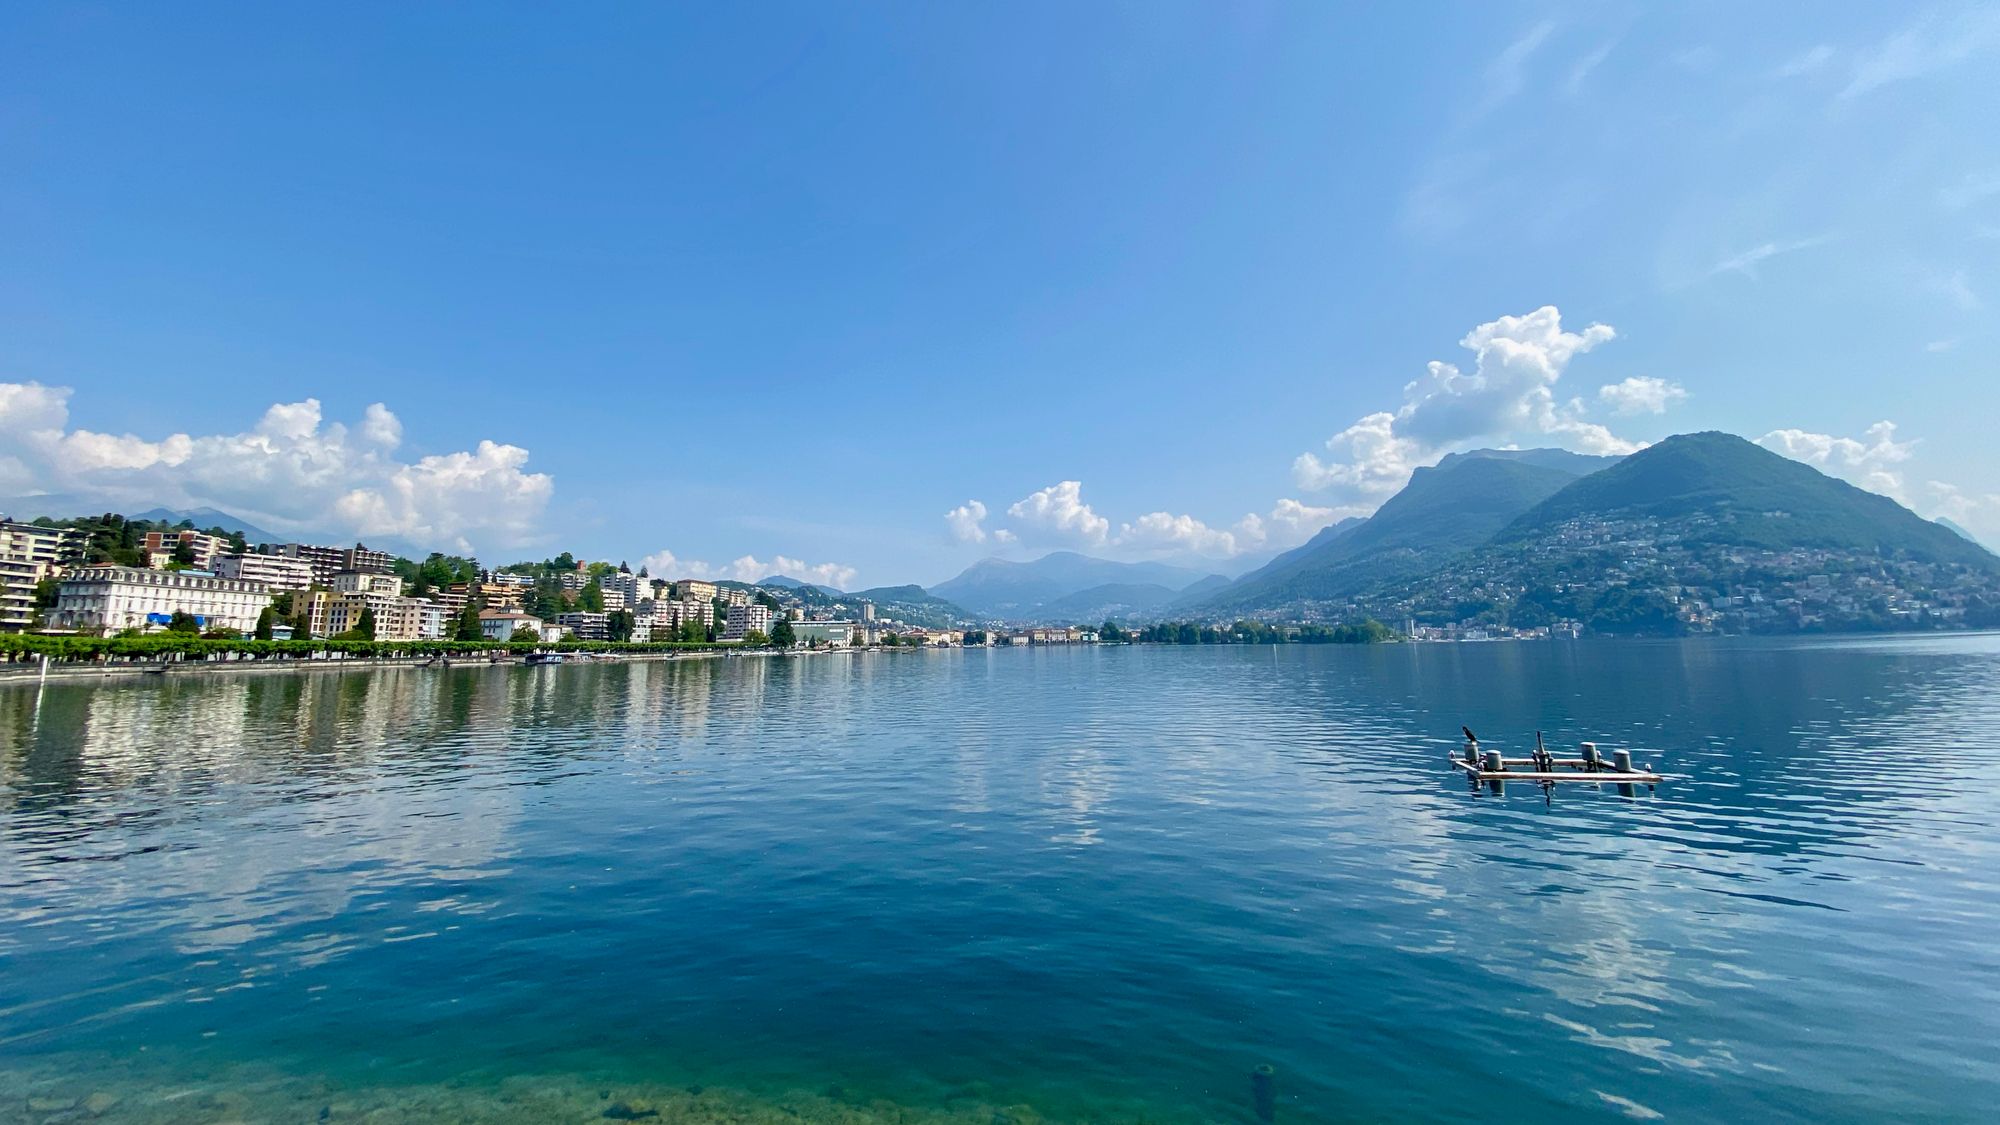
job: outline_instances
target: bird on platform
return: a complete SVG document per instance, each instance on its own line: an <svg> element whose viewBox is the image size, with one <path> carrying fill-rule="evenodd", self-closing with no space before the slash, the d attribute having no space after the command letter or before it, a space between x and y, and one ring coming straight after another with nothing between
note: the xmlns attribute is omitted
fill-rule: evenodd
<svg viewBox="0 0 2000 1125"><path fill-rule="evenodd" d="M1468 741L1477 743L1479 741L1475 733L1470 730L1469 726L1462 725L1461 729Z"/></svg>

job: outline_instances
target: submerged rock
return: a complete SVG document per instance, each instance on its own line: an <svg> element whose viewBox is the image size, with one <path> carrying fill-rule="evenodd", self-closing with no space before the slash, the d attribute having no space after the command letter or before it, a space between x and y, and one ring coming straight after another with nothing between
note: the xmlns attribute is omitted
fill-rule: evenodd
<svg viewBox="0 0 2000 1125"><path fill-rule="evenodd" d="M602 1112L604 1118L616 1120L636 1120L660 1117L659 1110L648 1107L636 1107L619 1100Z"/></svg>
<svg viewBox="0 0 2000 1125"><path fill-rule="evenodd" d="M100 1116L115 1107L121 1100L118 1096L104 1091L96 1091L85 1098L82 1104L83 1108L94 1116Z"/></svg>

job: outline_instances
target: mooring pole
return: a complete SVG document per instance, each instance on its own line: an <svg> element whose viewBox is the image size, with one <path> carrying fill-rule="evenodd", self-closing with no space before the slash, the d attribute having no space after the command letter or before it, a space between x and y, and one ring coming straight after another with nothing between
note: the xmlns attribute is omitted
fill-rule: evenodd
<svg viewBox="0 0 2000 1125"><path fill-rule="evenodd" d="M1631 751L1622 749L1614 751L1614 765L1617 771L1623 773L1633 773L1633 765Z"/></svg>
<svg viewBox="0 0 2000 1125"><path fill-rule="evenodd" d="M1596 743L1586 741L1581 744L1581 756L1584 761L1586 771L1595 772L1599 770L1601 765Z"/></svg>
<svg viewBox="0 0 2000 1125"><path fill-rule="evenodd" d="M1270 1064L1261 1064L1254 1068L1251 1076L1252 1082L1253 1107L1258 1122L1271 1123L1275 1118L1275 1067Z"/></svg>

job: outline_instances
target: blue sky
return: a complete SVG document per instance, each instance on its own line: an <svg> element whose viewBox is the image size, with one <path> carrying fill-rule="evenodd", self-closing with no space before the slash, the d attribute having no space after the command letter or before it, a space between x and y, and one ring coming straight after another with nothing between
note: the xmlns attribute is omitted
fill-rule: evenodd
<svg viewBox="0 0 2000 1125"><path fill-rule="evenodd" d="M1685 429L1731 429L2000 540L2000 465L1991 451L2000 257L2000 9L1874 5L1143 5L659 6L560 12L543 6L8 5L0 15L0 493L18 509L215 505L274 528L514 558L568 551L680 572L788 571L850 585L939 580L988 553L1026 557L1056 546L1237 568L1381 501L1411 470L1455 448L1513 443L1617 451Z"/></svg>

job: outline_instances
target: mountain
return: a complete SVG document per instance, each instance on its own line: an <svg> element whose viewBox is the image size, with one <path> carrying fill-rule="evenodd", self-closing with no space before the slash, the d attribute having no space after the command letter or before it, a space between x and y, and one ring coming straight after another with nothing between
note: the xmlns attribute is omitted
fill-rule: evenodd
<svg viewBox="0 0 2000 1125"><path fill-rule="evenodd" d="M808 583L785 575L771 575L753 584L756 586L773 589L812 589L836 598L843 596L843 592L837 588L825 585Z"/></svg>
<svg viewBox="0 0 2000 1125"><path fill-rule="evenodd" d="M293 540L264 530L228 513L209 507L186 510L172 510L161 507L127 516L129 519L154 521L172 524L190 521L197 530L219 528L226 532L239 532L252 545L265 542L288 542Z"/></svg>
<svg viewBox="0 0 2000 1125"><path fill-rule="evenodd" d="M1999 567L2000 559L1946 527L1919 517L1890 498L1859 488L1731 434L1714 431L1672 436L1601 471L1577 480L1513 521L1494 538L1498 545L1517 543L1549 535L1570 521L1657 521L1675 526L1683 542L1769 550L1810 549L1855 551L1875 555L1903 555L1916 561Z"/></svg>
<svg viewBox="0 0 2000 1125"><path fill-rule="evenodd" d="M1934 522L1944 527L1965 539L1979 545L1984 549L1991 550L1971 532L1948 517L1939 516L1934 518Z"/></svg>
<svg viewBox="0 0 2000 1125"><path fill-rule="evenodd" d="M1085 590L1108 585L1157 585L1175 593L1206 577L1205 571L1156 562L1118 562L1061 550L1026 563L989 558L971 566L957 576L930 588L931 593L986 617L1019 618L1035 615L1048 603Z"/></svg>
<svg viewBox="0 0 2000 1125"><path fill-rule="evenodd" d="M959 605L935 596L917 584L887 587L877 587L839 595L841 603L859 606L862 601L876 605L878 618L903 621L928 628L945 628L974 621L976 616Z"/></svg>
<svg viewBox="0 0 2000 1125"><path fill-rule="evenodd" d="M1234 580L1222 574L1211 574L1205 578L1179 591L1175 599L1176 604L1196 604L1205 599L1230 586Z"/></svg>
<svg viewBox="0 0 2000 1125"><path fill-rule="evenodd" d="M1712 432L1673 436L1601 471L1576 479L1513 519L1476 549L1459 552L1429 571L1395 578L1315 608L1322 615L1446 625L1581 628L1616 633L1778 632L1984 627L2000 624L2000 558L1886 497L1856 487L1733 435Z"/></svg>
<svg viewBox="0 0 2000 1125"><path fill-rule="evenodd" d="M1256 611L1281 605L1343 599L1382 582L1426 572L1452 555L1482 543L1523 513L1614 459L1585 457L1553 449L1452 454L1432 467L1417 470L1407 485L1366 520L1347 521L1327 528L1302 547L1241 578L1198 606L1205 612L1218 615Z"/></svg>
<svg viewBox="0 0 2000 1125"><path fill-rule="evenodd" d="M1110 619L1129 620L1151 618L1160 610L1179 599L1180 592L1158 584L1110 583L1069 594L1045 603L1038 608L1038 615L1050 621L1073 623L1095 623Z"/></svg>

